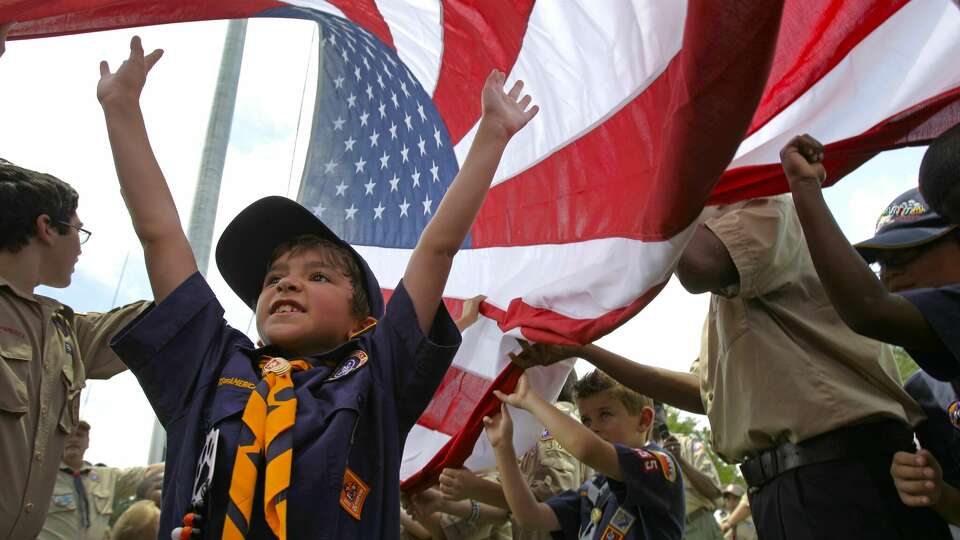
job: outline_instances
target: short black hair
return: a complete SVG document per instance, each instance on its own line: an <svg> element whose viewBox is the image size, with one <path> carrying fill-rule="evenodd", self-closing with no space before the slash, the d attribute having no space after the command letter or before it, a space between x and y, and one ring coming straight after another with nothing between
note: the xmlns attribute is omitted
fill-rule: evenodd
<svg viewBox="0 0 960 540"><path fill-rule="evenodd" d="M943 206L951 190L960 187L960 124L956 124L943 133L932 142L923 156L919 171L919 189L928 206L944 216Z"/></svg>
<svg viewBox="0 0 960 540"><path fill-rule="evenodd" d="M48 215L54 228L61 234L67 234L69 228L67 224L76 211L79 197L77 192L67 183L51 175L30 170L0 159L0 206L3 210L0 214L0 251L17 252L27 245L36 232L35 225L37 218L41 215Z"/></svg>
<svg viewBox="0 0 960 540"><path fill-rule="evenodd" d="M264 271L268 272L271 266L283 255L293 255L308 249L319 249L330 259L325 261L338 269L350 280L353 290L351 308L354 315L360 318L364 318L370 315L368 296L365 285L364 275L358 263L352 254L342 246L313 234L303 234L282 243L275 248Z"/></svg>

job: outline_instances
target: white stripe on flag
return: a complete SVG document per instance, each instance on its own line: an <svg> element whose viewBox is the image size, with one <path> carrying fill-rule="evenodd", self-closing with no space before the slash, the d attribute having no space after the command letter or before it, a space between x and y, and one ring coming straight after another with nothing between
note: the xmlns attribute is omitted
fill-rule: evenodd
<svg viewBox="0 0 960 540"><path fill-rule="evenodd" d="M378 0L377 4L390 30L398 55L419 81L428 95L432 95L438 82L443 46L442 10L439 0Z"/></svg>
<svg viewBox="0 0 960 540"><path fill-rule="evenodd" d="M846 139L862 133L886 119L960 84L960 11L948 0L926 0L908 3L869 35L826 75L790 105L741 143L734 160L728 169L751 165L778 163L780 150L793 135L808 133L825 143Z"/></svg>
<svg viewBox="0 0 960 540"><path fill-rule="evenodd" d="M666 241L650 242L621 238L607 238L567 244L548 244L461 250L456 257L444 294L451 297L467 298L483 293L492 304L505 309L514 298L521 298L530 306L550 309L565 316L578 319L593 319L629 305L648 290L666 280L670 275L682 248L693 229L693 225ZM355 246L368 262L383 287L392 287L402 279L410 251L366 246Z"/></svg>
<svg viewBox="0 0 960 540"><path fill-rule="evenodd" d="M538 2L534 7L516 64L508 78L507 89L519 78L525 82L524 92L533 96L542 109L555 114L542 114L511 140L494 179L494 185L518 174L584 134L642 92L666 67L681 48L687 2L678 0L666 2L654 0L604 2L582 1ZM455 147L458 162L462 164L478 128L474 126Z"/></svg>

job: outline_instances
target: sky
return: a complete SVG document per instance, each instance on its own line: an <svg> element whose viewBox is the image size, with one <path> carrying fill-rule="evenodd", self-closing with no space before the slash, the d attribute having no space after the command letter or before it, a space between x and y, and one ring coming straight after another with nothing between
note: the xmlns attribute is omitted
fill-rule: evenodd
<svg viewBox="0 0 960 540"><path fill-rule="evenodd" d="M0 64L0 110L0 157L26 167L50 173L71 183L81 195L78 215L93 236L85 246L69 288L37 290L81 311L101 311L151 295L140 248L119 192L101 110L95 96L99 60L108 60L114 70L127 55L130 36L141 35L146 50L161 47L166 52L149 77L141 102L152 145L167 179L186 229L227 22L216 21L10 42ZM214 238L218 238L227 221L248 203L271 193L295 197L310 127L311 91L315 84L316 26L303 21L253 20L249 23L230 143L228 149ZM707 307L708 295L689 295L673 280L642 313L597 343L636 361L685 372L699 351L700 332ZM116 466L133 466L145 462L154 416L134 377L126 372L108 381L89 381L82 398L81 415L92 427L88 460ZM870 237L878 214L894 197L915 185L922 147L883 153L824 193L846 236L853 241ZM254 336L250 312L227 288L214 267L206 275L226 310L228 323ZM575 368L582 374L592 368L580 361Z"/></svg>

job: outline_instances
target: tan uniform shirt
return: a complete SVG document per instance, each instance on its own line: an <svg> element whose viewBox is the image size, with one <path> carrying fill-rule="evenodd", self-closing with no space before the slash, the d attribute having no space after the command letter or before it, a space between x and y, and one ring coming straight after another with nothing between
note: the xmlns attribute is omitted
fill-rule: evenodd
<svg viewBox="0 0 960 540"><path fill-rule="evenodd" d="M680 453L682 458L692 465L700 472L709 477L719 489L720 484L716 468L703 442L694 437L677 434L675 436L680 443L681 447ZM704 496L689 482L684 481L684 488L686 505L685 515L689 516L699 510L705 508L712 513L716 508L715 501Z"/></svg>
<svg viewBox="0 0 960 540"><path fill-rule="evenodd" d="M568 490L577 489L592 476L590 469L564 449L549 432L544 431L536 445L521 457L519 463L521 472L530 487L533 494L538 501L543 502L553 496ZM548 540L552 537L549 532L533 531L525 531L513 524L513 540ZM573 404L563 401L555 403L556 407L579 422L579 415L576 408Z"/></svg>
<svg viewBox="0 0 960 540"><path fill-rule="evenodd" d="M46 520L38 540L110 540L110 525L115 498L123 499L135 495L137 488L145 476L146 468L139 467L123 469L101 466L94 467L87 464L81 471L81 481L84 487L84 494L78 493L72 472L63 465L58 473ZM85 496L89 519L89 527L85 528L83 524L82 505L78 499Z"/></svg>
<svg viewBox="0 0 960 540"><path fill-rule="evenodd" d="M0 478L5 486L0 491L0 539L32 539L39 533L43 524L58 470L66 435L72 431L78 419L78 396L86 378L104 379L126 369L108 346L111 338L147 306L147 302L140 302L104 313L75 314L70 308L46 297L14 291L5 280L0 279Z"/></svg>
<svg viewBox="0 0 960 540"><path fill-rule="evenodd" d="M796 442L848 425L879 418L900 419L914 425L924 416L915 402L902 390L890 347L855 334L842 322L827 297L813 267L790 195L748 201L742 209L729 211L706 221L706 225L723 242L739 272L740 284L712 297L704 331L699 368L701 396L712 427L714 449L727 461L738 461L786 441Z"/></svg>
<svg viewBox="0 0 960 540"><path fill-rule="evenodd" d="M512 536L510 520L500 523L472 523L463 518L449 514L441 514L440 521L442 530L448 540L511 540ZM499 474L495 469L482 473L478 473L479 478L499 483Z"/></svg>

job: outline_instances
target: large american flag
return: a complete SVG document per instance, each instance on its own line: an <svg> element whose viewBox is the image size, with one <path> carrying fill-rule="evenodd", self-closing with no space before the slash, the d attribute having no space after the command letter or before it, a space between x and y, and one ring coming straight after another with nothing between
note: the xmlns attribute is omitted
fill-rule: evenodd
<svg viewBox="0 0 960 540"><path fill-rule="evenodd" d="M410 250L466 155L480 116L479 95L485 76L495 67L524 82L541 107L541 114L510 143L481 213L455 264L446 290L455 311L458 299L486 293L482 319L464 335L464 346L426 413L410 435L401 473L411 489L428 485L444 465L490 466L492 457L480 433L480 417L496 407L490 388L511 385L517 376L505 359L517 336L550 341L590 341L611 330L645 306L665 284L692 227L705 205L727 203L786 190L778 159L779 148L795 133L809 132L827 144L827 167L833 182L884 149L925 143L960 119L960 12L953 1L739 0L288 0L167 0L0 0L0 20L18 20L12 39L184 21L258 16L303 18L319 22L323 41L312 138L299 199L360 249L385 286L400 279ZM568 366L531 372L540 391L554 393ZM539 432L530 418L518 414L517 446L523 446Z"/></svg>

